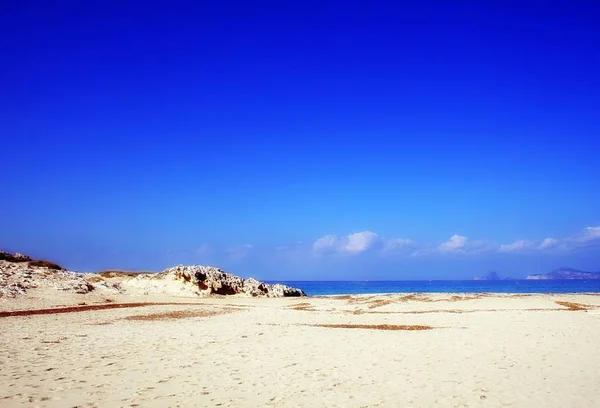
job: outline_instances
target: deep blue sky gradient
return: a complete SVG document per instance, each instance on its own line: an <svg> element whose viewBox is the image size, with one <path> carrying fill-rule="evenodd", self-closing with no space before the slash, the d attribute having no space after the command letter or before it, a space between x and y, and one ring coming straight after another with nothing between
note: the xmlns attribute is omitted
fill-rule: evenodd
<svg viewBox="0 0 600 408"><path fill-rule="evenodd" d="M510 1L320 2L55 2L7 1L0 6L0 130L4 191L0 204L3 216L0 247L52 259L78 271L116 268L157 270L178 263L212 263L238 273L273 279L397 279L464 278L493 269L515 277L564 265L600 271L600 253L597 246L554 254L549 253L402 256L393 258L369 251L344 257L312 256L312 242L327 234L345 235L368 230L387 238L402 237L433 247L455 234L496 244L573 236L586 227L600 225L600 6L595 2ZM293 255L276 247L298 245Z"/></svg>

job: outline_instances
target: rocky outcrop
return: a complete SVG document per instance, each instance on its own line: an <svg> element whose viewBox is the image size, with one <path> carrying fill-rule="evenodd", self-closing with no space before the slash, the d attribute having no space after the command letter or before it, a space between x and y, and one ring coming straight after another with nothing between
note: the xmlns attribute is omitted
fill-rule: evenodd
<svg viewBox="0 0 600 408"><path fill-rule="evenodd" d="M84 275L45 266L36 266L35 261L21 261L15 262L4 260L0 260L0 298L11 298L28 292L29 290L39 288L45 288L82 294L89 292L95 288L84 279Z"/></svg>
<svg viewBox="0 0 600 408"><path fill-rule="evenodd" d="M124 294L139 295L152 294L182 296L239 295L245 296L284 297L307 296L302 290L279 284L268 284L252 278L245 279L214 267L204 266L185 266L181 265L167 269L160 273L138 273L115 271L107 271L96 274L83 274L67 271L52 262L44 261L36 261L24 255L0 251L0 297L14 297L35 288L48 288L80 294L85 294L95 289L102 290L115 294Z"/></svg>
<svg viewBox="0 0 600 408"><path fill-rule="evenodd" d="M493 271L491 273L490 271L487 275L481 276L477 276L473 279L476 280L492 280L496 281L497 280L501 280L497 272Z"/></svg>
<svg viewBox="0 0 600 408"><path fill-rule="evenodd" d="M245 279L214 267L197 265L189 266L180 265L156 274L144 274L122 281L119 286L121 290L131 293L141 292L145 294L168 294L186 296L231 295L236 295L274 297L292 297L307 296L302 290L284 285L263 283L253 278Z"/></svg>

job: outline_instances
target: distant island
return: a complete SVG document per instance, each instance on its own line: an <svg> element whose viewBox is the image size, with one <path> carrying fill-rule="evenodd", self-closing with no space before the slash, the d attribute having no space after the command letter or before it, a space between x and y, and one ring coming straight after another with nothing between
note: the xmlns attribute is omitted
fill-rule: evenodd
<svg viewBox="0 0 600 408"><path fill-rule="evenodd" d="M562 267L545 274L531 274L526 277L527 280L563 280L586 279L600 279L600 272L590 272L578 270L573 268ZM493 271L485 275L479 276L475 276L474 279L479 281L483 280L487 281L510 280L512 278L501 278L497 272Z"/></svg>
<svg viewBox="0 0 600 408"><path fill-rule="evenodd" d="M491 272L490 272L486 275L480 276L476 276L475 275L474 280L501 280L497 272L493 271Z"/></svg>
<svg viewBox="0 0 600 408"><path fill-rule="evenodd" d="M570 268L563 267L550 272L546 274L536 274L528 275L525 279L532 280L556 280L579 279L600 279L600 272L588 272Z"/></svg>

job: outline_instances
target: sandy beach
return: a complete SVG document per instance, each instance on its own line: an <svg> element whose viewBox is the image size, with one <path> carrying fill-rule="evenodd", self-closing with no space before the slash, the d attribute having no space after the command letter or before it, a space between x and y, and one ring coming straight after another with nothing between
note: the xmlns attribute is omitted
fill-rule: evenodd
<svg viewBox="0 0 600 408"><path fill-rule="evenodd" d="M597 347L600 330L600 295L464 295L458 294L349 296L291 299L220 297L204 299L117 296L108 299L93 295L58 294L54 292L0 302L0 406L81 407L137 406L148 407L228 406L315 407L599 407L600 354Z"/></svg>

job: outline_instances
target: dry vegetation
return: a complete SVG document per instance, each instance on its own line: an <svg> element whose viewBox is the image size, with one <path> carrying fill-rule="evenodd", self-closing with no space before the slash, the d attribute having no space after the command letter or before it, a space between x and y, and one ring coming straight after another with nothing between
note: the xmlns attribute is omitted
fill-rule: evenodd
<svg viewBox="0 0 600 408"><path fill-rule="evenodd" d="M26 256L16 256L10 253L6 252L0 250L0 260L4 260L6 261L19 263L32 261L32 259Z"/></svg>
<svg viewBox="0 0 600 408"><path fill-rule="evenodd" d="M59 270L64 270L66 269L55 263L49 261L43 260L33 260L29 257L24 255L16 256L13 254L1 251L0 252L0 260L3 260L16 263L26 263L32 267L45 267L50 269Z"/></svg>
<svg viewBox="0 0 600 408"><path fill-rule="evenodd" d="M64 268L55 263L49 261L41 260L33 260L35 261L30 261L28 265L31 267L45 267L49 269L58 270L65 270Z"/></svg>
<svg viewBox="0 0 600 408"><path fill-rule="evenodd" d="M141 272L128 271L114 270L106 270L100 272L96 274L104 278L113 278L134 277L140 275L149 274L153 274L153 272L149 272L145 271Z"/></svg>
<svg viewBox="0 0 600 408"><path fill-rule="evenodd" d="M93 274L89 274L86 276L86 280L91 283L105 282L108 279L121 279L132 278L141 275L155 274L152 272L135 272L129 271L111 270L107 270L97 273Z"/></svg>
<svg viewBox="0 0 600 408"><path fill-rule="evenodd" d="M315 324L313 325L307 325L313 327L335 328L350 329L366 329L373 330L408 331L417 331L430 330L435 327L424 325L392 325L386 324L374 325L352 324Z"/></svg>

